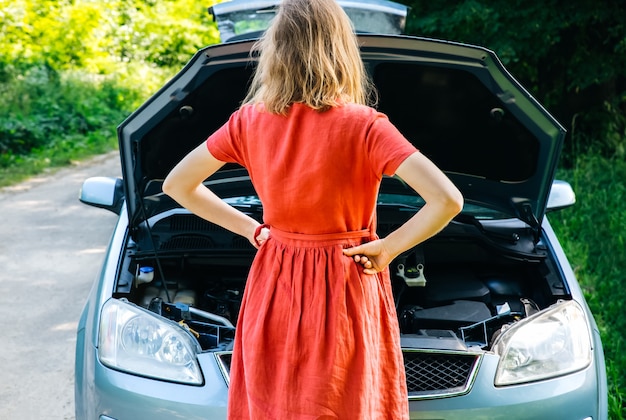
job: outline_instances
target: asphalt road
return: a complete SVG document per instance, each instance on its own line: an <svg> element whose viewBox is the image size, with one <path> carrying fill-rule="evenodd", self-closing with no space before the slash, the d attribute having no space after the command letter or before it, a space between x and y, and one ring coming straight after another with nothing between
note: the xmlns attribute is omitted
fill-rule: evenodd
<svg viewBox="0 0 626 420"><path fill-rule="evenodd" d="M74 419L74 399L73 382L75 331L82 308L99 268L117 217L114 213L81 204L78 200L78 193L83 180L91 176L121 176L118 153L110 153L50 174L45 174L10 188L0 189L0 379L0 420Z"/></svg>

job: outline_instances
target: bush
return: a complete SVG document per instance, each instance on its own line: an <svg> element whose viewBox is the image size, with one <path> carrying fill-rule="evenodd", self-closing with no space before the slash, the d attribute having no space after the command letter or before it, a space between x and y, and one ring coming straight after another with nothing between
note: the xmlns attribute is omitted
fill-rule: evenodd
<svg viewBox="0 0 626 420"><path fill-rule="evenodd" d="M0 185L5 185L49 167L68 163L71 159L110 150L116 146L115 127L187 62L198 49L218 40L216 24L210 22L206 7L212 3L193 0L154 1L150 0L0 0L0 52L0 181Z"/></svg>
<svg viewBox="0 0 626 420"><path fill-rule="evenodd" d="M3 53L0 62L14 63L23 68L45 64L58 71L72 69L84 69L93 74L109 74L119 68L114 63L142 62L160 66L182 66L198 48L217 42L218 36L217 28L210 20L206 7L213 3L194 0L177 0L163 1L141 0L0 0L0 21L2 28L0 35L0 49Z"/></svg>
<svg viewBox="0 0 626 420"><path fill-rule="evenodd" d="M0 153L23 155L37 148L43 148L56 137L74 134L82 136L105 127L114 128L136 103L138 93L121 86L112 79L90 80L75 74L62 76L48 67L32 67L23 75L15 76L0 93Z"/></svg>
<svg viewBox="0 0 626 420"><path fill-rule="evenodd" d="M11 82L0 87L0 186L4 186L49 167L65 165L73 160L109 151L117 147L116 127L175 71L133 64L124 65L126 72L109 75L93 75L79 71L66 71L60 74L48 67L32 68L23 74L10 74Z"/></svg>

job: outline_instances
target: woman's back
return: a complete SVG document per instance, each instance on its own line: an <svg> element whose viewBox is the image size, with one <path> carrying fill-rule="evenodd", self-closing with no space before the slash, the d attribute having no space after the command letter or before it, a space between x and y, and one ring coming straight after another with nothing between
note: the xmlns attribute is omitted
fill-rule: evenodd
<svg viewBox="0 0 626 420"><path fill-rule="evenodd" d="M414 149L389 122L385 116L366 106L347 104L322 112L316 111L303 104L293 104L286 116L264 112L260 106L247 105L234 115L226 126L211 137L208 142L209 151L220 160L236 161L247 167L264 207L264 219L266 223L286 231L313 234L352 231L371 227L379 184L382 174L393 174L396 168Z"/></svg>

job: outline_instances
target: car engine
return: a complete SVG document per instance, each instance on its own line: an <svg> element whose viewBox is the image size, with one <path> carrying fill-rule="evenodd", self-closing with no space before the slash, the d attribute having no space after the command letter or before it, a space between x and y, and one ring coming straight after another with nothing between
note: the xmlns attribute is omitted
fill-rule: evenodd
<svg viewBox="0 0 626 420"><path fill-rule="evenodd" d="M490 235L473 224L453 221L443 232L398 257L389 267L403 347L448 350L489 350L494 338L504 329L567 296L567 292L545 249L533 239L532 232L522 223L495 231ZM206 352L231 349L248 270L256 251L246 240L178 208L160 216L129 240L114 297L123 298L181 325L192 333ZM382 237L401 223L397 210L379 209L378 233Z"/></svg>

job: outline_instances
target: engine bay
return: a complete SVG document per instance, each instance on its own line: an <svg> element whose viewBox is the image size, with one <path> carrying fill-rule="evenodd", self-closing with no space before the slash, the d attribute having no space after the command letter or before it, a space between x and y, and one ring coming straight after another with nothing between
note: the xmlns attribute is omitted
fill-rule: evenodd
<svg viewBox="0 0 626 420"><path fill-rule="evenodd" d="M502 247L494 238L485 238L485 232L471 224L453 221L443 232L398 257L389 267L403 348L412 348L461 351L487 351L501 330L549 306L559 300L570 298L549 255L539 242L531 253L525 238L532 243L532 235L520 227L512 228L516 234L497 235L504 238L516 237L518 244L512 247L510 239L501 239ZM179 324L195 336L204 351L226 351L231 349L249 267L256 251L245 239L179 209L160 216L130 239L120 269L114 297L127 299L131 302ZM397 214L379 213L379 235L383 236L399 224Z"/></svg>

